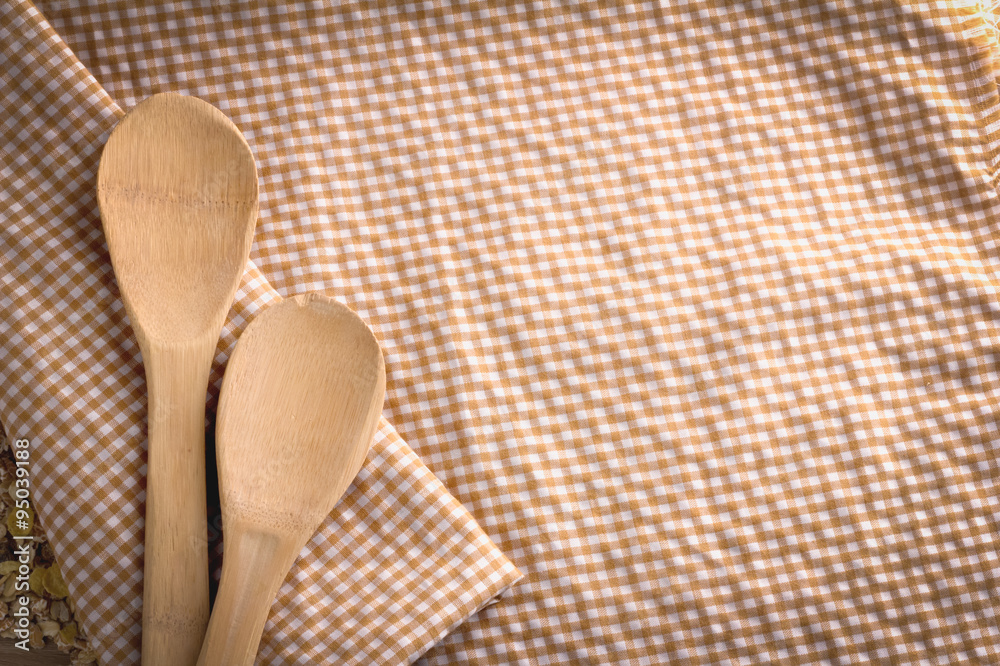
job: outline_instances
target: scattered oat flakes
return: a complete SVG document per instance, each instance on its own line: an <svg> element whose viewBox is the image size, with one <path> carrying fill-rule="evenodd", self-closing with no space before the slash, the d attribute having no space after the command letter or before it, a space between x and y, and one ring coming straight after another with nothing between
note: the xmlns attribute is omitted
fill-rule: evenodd
<svg viewBox="0 0 1000 666"><path fill-rule="evenodd" d="M28 604L32 621L29 631L29 644L34 648L41 648L47 640L69 655L74 666L89 666L97 663L96 654L90 650L85 636L77 624L74 615L75 609L51 546L45 538L43 527L31 509L27 510L30 518L25 529L15 531L16 526L16 486L12 481L16 476L14 459L0 429L0 520L0 542L0 637L10 639L15 638L12 612L15 606L11 601L26 593L15 590L20 563L15 552L14 534L32 536L29 558L29 581Z"/></svg>
<svg viewBox="0 0 1000 666"><path fill-rule="evenodd" d="M52 619L43 619L38 621L38 625L41 630L44 637L49 638L55 638L60 633L61 627L59 622Z"/></svg>
<svg viewBox="0 0 1000 666"><path fill-rule="evenodd" d="M45 590L53 599L61 599L67 597L69 593L68 589L61 574L60 567L54 562L47 570L44 577L43 582Z"/></svg>
<svg viewBox="0 0 1000 666"><path fill-rule="evenodd" d="M32 648L37 649L44 647L45 643L44 636L41 630L37 624L32 623L29 628L29 644Z"/></svg>
<svg viewBox="0 0 1000 666"><path fill-rule="evenodd" d="M50 614L52 618L63 624L67 623L71 618L71 614L68 606L64 600L54 600L50 608Z"/></svg>
<svg viewBox="0 0 1000 666"><path fill-rule="evenodd" d="M58 634L58 641L56 642L66 645L72 645L77 636L77 624L74 622L69 623L60 630Z"/></svg>
<svg viewBox="0 0 1000 666"><path fill-rule="evenodd" d="M29 577L29 587L31 591L40 596L44 594L44 587L43 580L46 573L46 568L39 566L32 571Z"/></svg>

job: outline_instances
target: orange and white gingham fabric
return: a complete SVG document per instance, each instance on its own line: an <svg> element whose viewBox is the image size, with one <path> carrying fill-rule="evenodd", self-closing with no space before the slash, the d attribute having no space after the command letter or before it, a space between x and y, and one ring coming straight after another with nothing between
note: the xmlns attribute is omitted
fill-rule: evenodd
<svg viewBox="0 0 1000 666"><path fill-rule="evenodd" d="M244 131L261 165L261 219L252 262L277 293L327 290L370 320L385 349L390 379L386 418L526 578L429 649L425 664L894 663L990 663L1000 660L1000 494L1000 373L1000 197L1000 110L995 29L988 2L672 2L668 3L253 3L169 2L143 8L124 2L40 2L38 8L77 59L42 77L33 54L7 84L29 107L4 130L36 149L30 161L2 166L15 209L59 213L77 205L95 225L90 187L59 139L88 145L112 116L106 95L123 107L166 89L196 95L222 108ZM516 575L479 547L495 586L467 606L476 606ZM64 185L62 199L32 188L29 169ZM102 381L67 384L76 393L105 400ZM37 411L61 396L52 386L37 386ZM25 237L22 252L41 254L45 239ZM70 506L48 485L49 506ZM101 244L96 235L83 237L78 252ZM139 366L117 380L134 388ZM389 614L406 641L410 624ZM297 580L327 580L319 568ZM34 38L36 52L55 44Z"/></svg>
<svg viewBox="0 0 1000 666"><path fill-rule="evenodd" d="M142 369L115 285L96 211L94 183L100 150L121 112L29 3L0 6L0 102L5 112L0 183L4 203L0 231L0 303L4 324L0 332L0 370L3 374L2 415L9 437L31 439L34 448L33 477L36 504L64 572L82 625L107 666L138 663L141 616L145 395ZM520 576L518 572L384 419L366 464L347 494L306 547L280 590L262 639L259 663L274 665L324 663L409 663ZM213 403L221 380L219 365L228 357L238 333L259 310L280 297L251 264L225 328L213 380Z"/></svg>

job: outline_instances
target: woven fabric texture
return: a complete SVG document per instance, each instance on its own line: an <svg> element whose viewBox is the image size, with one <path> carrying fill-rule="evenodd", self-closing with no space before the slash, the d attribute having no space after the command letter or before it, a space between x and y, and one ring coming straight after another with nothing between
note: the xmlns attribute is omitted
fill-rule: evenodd
<svg viewBox="0 0 1000 666"><path fill-rule="evenodd" d="M53 128L73 127L108 95L125 109L151 93L170 90L200 96L221 108L243 129L260 162L262 206L253 264L280 295L322 290L339 297L371 322L386 351L389 391L385 418L526 577L424 654L423 664L991 663L1000 660L998 399L1000 395L998 112L994 19L981 2L680 2L161 3L91 2L40 2L38 7L95 80L46 117L65 84L22 74L14 87ZM21 207L65 208L91 196L84 186L56 202L14 172ZM50 156L37 167L59 181L71 166ZM37 410L58 393L38 385Z"/></svg>
<svg viewBox="0 0 1000 666"><path fill-rule="evenodd" d="M139 663L144 485L145 389L141 361L116 289L96 208L94 183L100 148L122 112L33 7L27 3L0 6L0 104L4 110L0 163L0 267L0 377L0 413L9 436L32 440L34 500L78 608L78 616L104 664L116 666ZM519 577L517 570L384 419L366 464L344 498L306 546L280 591L265 630L258 663L279 665L325 663L396 664L411 661ZM248 268L223 333L212 378L212 404L217 398L222 369L239 333L259 310L280 297L252 263Z"/></svg>

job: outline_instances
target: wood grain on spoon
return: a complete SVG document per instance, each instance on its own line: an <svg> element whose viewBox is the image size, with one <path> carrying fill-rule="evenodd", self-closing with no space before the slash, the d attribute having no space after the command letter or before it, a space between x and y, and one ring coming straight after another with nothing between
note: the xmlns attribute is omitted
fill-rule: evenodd
<svg viewBox="0 0 1000 666"><path fill-rule="evenodd" d="M204 441L207 382L221 329L248 259L257 215L257 174L251 150L237 128L218 110L199 99L162 93L140 103L120 121L104 147L98 174L98 202L117 282L142 354L149 393L142 657L144 666L185 666L195 663L207 624L209 609Z"/></svg>
<svg viewBox="0 0 1000 666"><path fill-rule="evenodd" d="M243 333L228 364L219 403L216 440L224 536L223 573L199 665L241 666L253 663L268 614L278 590L297 556L356 476L370 448L382 408L385 385L384 360L374 335L359 317L345 306L321 295L312 294L282 301L259 314Z"/></svg>

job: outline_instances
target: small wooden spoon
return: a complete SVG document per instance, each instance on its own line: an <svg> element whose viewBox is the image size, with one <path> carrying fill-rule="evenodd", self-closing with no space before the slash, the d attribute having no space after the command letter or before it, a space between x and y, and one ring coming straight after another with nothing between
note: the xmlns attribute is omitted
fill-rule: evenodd
<svg viewBox="0 0 1000 666"><path fill-rule="evenodd" d="M370 447L381 414L385 385L385 370L381 350L372 332L354 312L326 296L311 294L282 301L259 314L242 335L228 363L219 401L216 441L224 537L223 575L198 665L252 665L274 597L298 555L358 473Z"/></svg>
<svg viewBox="0 0 1000 666"><path fill-rule="evenodd" d="M196 661L209 616L205 463L205 404L209 374L220 332L247 262L257 217L257 173L251 150L235 125L204 100L172 94L159 94L141 102L119 122L104 148L99 167L97 195L112 262L121 294L142 354L149 393L142 657L143 666L188 666Z"/></svg>

